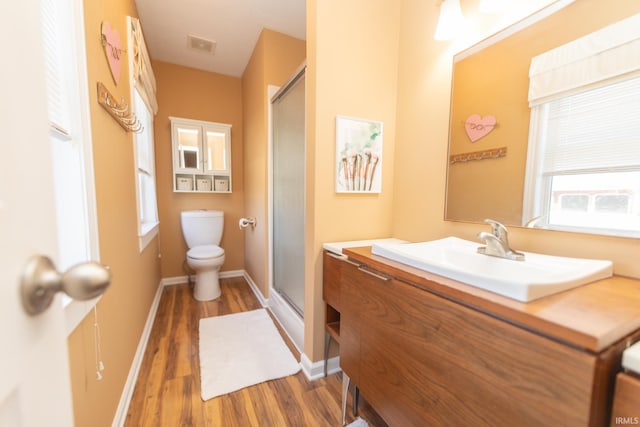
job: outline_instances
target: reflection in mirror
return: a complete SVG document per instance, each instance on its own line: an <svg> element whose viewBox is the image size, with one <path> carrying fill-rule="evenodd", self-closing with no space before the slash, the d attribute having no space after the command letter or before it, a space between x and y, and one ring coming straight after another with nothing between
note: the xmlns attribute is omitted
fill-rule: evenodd
<svg viewBox="0 0 640 427"><path fill-rule="evenodd" d="M206 135L207 163L209 171L222 171L227 170L225 150L226 140L226 134L221 132L211 131L207 130Z"/></svg>
<svg viewBox="0 0 640 427"><path fill-rule="evenodd" d="M199 151L198 147L199 143L199 131L195 129L178 128L178 139L179 161L180 162L179 167L183 169L194 169L198 168L199 162Z"/></svg>
<svg viewBox="0 0 640 427"><path fill-rule="evenodd" d="M527 26L521 23L455 56L449 138L449 160L445 215L446 220L478 222L490 217L510 226L528 226L572 231L640 237L640 120L636 118L640 104L640 2L633 0L606 2L595 0L557 2L553 13L547 8L526 21L535 23Z"/></svg>

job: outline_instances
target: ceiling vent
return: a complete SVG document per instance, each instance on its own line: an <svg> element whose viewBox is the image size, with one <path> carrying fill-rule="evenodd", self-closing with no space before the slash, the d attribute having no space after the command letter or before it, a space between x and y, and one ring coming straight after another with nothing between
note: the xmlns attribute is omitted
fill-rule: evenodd
<svg viewBox="0 0 640 427"><path fill-rule="evenodd" d="M199 52L211 54L211 55L215 54L216 45L216 41L207 39L200 37L192 35L188 35L188 47Z"/></svg>

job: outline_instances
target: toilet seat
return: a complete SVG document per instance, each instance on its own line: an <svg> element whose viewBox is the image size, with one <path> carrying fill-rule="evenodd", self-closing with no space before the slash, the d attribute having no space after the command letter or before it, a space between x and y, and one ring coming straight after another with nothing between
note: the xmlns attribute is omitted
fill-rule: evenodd
<svg viewBox="0 0 640 427"><path fill-rule="evenodd" d="M194 259L202 259L200 260L222 257L220 256L224 256L224 250L220 247L216 245L204 245L191 248L187 253L187 257Z"/></svg>

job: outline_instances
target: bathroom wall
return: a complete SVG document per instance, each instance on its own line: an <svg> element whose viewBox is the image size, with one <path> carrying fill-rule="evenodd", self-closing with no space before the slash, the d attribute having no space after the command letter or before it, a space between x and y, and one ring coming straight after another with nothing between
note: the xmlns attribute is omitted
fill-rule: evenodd
<svg viewBox="0 0 640 427"><path fill-rule="evenodd" d="M224 210L224 229L221 244L225 251L225 262L220 271L240 270L244 268L244 243L243 232L238 229L238 221L244 214L243 191L243 143L242 90L239 78L199 70L159 61L152 61L157 84L157 97L159 108L154 122L157 190L160 227L161 274L163 278L184 276L183 264L187 247L181 232L180 215L181 210L200 209ZM172 152L170 116L231 124L232 192L207 194L191 193L177 193L173 191Z"/></svg>
<svg viewBox="0 0 640 427"><path fill-rule="evenodd" d="M443 221L446 176L452 55L491 34L541 6L549 4L549 0L510 2L506 13L492 16L478 13L478 0L461 1L468 23L468 33L458 42L438 42L433 39L437 18L437 4L420 0L404 0L402 9L398 91L397 140L403 142L396 145L395 162L393 232L397 237L417 241L452 235L474 240L476 233L486 228L482 225ZM634 239L528 229L511 228L510 238L513 248L567 256L606 258L613 260L615 274L640 278L638 240ZM613 4L596 2L598 7L613 7Z"/></svg>
<svg viewBox="0 0 640 427"><path fill-rule="evenodd" d="M322 244L326 242L385 237L392 235L393 194L397 187L394 183L398 163L394 159L395 150L402 142L396 135L396 113L401 2L393 0L353 0L348 2L320 0L307 0L307 157L307 230L305 308L305 334L304 353L313 361L321 360L324 338L324 303L322 297ZM383 121L383 171L382 192L378 194L336 194L335 189L336 154L335 137L335 124L336 114ZM417 134L404 138L425 144L425 137ZM415 183L404 183L412 190L416 189Z"/></svg>
<svg viewBox="0 0 640 427"><path fill-rule="evenodd" d="M126 44L126 15L137 15L133 0L93 0L84 2L89 92L101 261L112 268L113 281L97 306L100 329L102 356L105 368L101 382L96 380L96 363L93 313L89 314L68 338L69 357L75 425L79 427L110 426L117 408L152 301L160 281L157 238L140 254L138 243L133 138L131 133L126 133L96 101L96 82L101 81L119 100L122 96L129 103L130 83L128 79L128 68L125 61L119 83L115 84L110 74L100 39L100 23L107 20L118 31Z"/></svg>
<svg viewBox="0 0 640 427"><path fill-rule="evenodd" d="M244 144L245 156L243 160L244 172L244 211L246 216L256 218L258 226L254 229L247 228L244 232L245 252L245 269L265 297L268 298L268 252L269 248L268 235L268 223L269 219L268 206L268 147L268 94L267 89L269 85L280 86L285 83L306 58L306 44L304 40L300 40L265 28L261 34L242 77L242 90L244 129L245 133Z"/></svg>

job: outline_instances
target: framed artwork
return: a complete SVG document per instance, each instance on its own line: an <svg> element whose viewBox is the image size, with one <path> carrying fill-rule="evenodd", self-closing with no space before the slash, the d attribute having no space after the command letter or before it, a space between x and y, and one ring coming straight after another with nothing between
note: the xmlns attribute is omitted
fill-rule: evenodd
<svg viewBox="0 0 640 427"><path fill-rule="evenodd" d="M382 160L383 126L382 122L342 116L336 116L336 193L380 193L382 182Z"/></svg>

